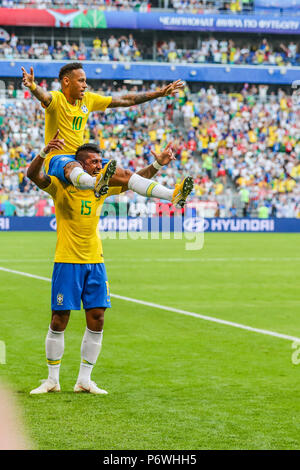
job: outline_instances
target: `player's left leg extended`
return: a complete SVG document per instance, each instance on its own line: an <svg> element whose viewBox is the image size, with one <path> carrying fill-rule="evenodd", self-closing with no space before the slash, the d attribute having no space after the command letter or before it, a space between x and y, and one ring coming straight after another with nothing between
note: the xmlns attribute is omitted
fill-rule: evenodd
<svg viewBox="0 0 300 470"><path fill-rule="evenodd" d="M141 176L128 170L124 170L118 167L116 173L110 180L110 186L122 186L122 190L125 191L129 189L143 196L168 200L173 203L176 207L183 207L187 198L193 189L193 179L189 176L184 178L181 183L175 186L175 189L170 189L154 181Z"/></svg>

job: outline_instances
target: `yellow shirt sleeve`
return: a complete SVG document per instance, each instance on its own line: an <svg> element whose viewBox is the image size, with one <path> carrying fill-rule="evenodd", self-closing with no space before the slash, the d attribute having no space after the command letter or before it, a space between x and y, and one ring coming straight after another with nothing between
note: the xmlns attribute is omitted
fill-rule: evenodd
<svg viewBox="0 0 300 470"><path fill-rule="evenodd" d="M54 200L56 199L59 182L59 181L56 177L52 176L49 176L51 179L50 185L45 188L43 188L43 191L47 192L53 199Z"/></svg>
<svg viewBox="0 0 300 470"><path fill-rule="evenodd" d="M96 111L105 111L106 109L110 104L112 100L112 96L108 96L106 97L95 93L87 92L88 98L90 103L89 105L89 109L91 112Z"/></svg>
<svg viewBox="0 0 300 470"><path fill-rule="evenodd" d="M62 93L59 91L51 91L50 94L52 95L52 99L50 104L49 104L47 108L42 102L41 105L47 112L52 112L57 106L59 93Z"/></svg>

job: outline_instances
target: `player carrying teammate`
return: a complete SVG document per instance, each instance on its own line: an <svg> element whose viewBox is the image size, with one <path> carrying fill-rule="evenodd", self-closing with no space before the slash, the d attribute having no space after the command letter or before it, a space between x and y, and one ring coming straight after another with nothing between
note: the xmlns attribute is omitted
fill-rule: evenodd
<svg viewBox="0 0 300 470"><path fill-rule="evenodd" d="M62 90L49 92L36 84L34 80L34 72L32 66L29 74L22 66L23 78L23 84L30 89L33 94L42 104L45 109L45 146L49 143L59 128L60 138L64 140L64 147L60 149L54 147L45 159L45 170L50 175L56 176L61 180L72 184L79 189L95 189L95 193L98 197L107 191L109 179L115 174L110 184L116 186L123 184L127 180L128 188L146 197L154 197L169 200L176 206L182 207L193 188L192 178L187 177L172 190L158 184L153 184L140 176L129 172L121 168L116 168L116 161L103 161L104 167L95 178L83 171L81 164L75 161L75 152L83 143L84 130L90 113L94 111L104 111L108 108L125 107L136 105L165 96L174 95L183 87L183 82L178 80L156 91L150 91L119 96L102 96L96 93L86 92L87 85L86 76L81 63L69 63L61 68L59 75ZM156 168L160 169L160 165L156 163Z"/></svg>
<svg viewBox="0 0 300 470"><path fill-rule="evenodd" d="M46 340L46 352L49 374L47 379L37 388L31 391L32 395L56 391L60 391L59 378L60 365L64 350L64 331L68 323L71 310L80 310L82 300L86 315L86 321L87 327L82 341L81 352L81 362L78 378L74 388L74 392L86 392L96 394L107 394L105 390L100 389L91 379L91 373L101 350L105 309L110 306L110 295L103 257L102 244L99 236L98 223L102 205L106 197L129 189L126 184L121 187L109 188L107 195L97 198L92 190L82 190L60 181L57 177L47 175L42 171L44 160L39 154L30 164L27 175L39 187L51 195L55 203L57 223L57 241L53 274L52 279L52 317ZM102 157L99 148L93 144L85 144L77 149L76 158L89 175L96 176L102 168ZM160 165L168 164L174 157L169 144L160 155L153 154ZM55 137L42 151L47 154L54 149L58 150L63 148L63 142L56 133ZM157 171L153 164L139 171L140 176L151 178Z"/></svg>

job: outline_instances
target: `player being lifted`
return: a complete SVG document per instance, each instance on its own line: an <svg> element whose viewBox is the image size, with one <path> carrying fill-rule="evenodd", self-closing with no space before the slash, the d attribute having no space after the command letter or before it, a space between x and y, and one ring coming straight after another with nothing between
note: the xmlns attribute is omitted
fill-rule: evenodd
<svg viewBox="0 0 300 470"><path fill-rule="evenodd" d="M183 87L183 83L180 79L156 91L150 91L139 93L133 93L120 96L102 96L98 94L86 91L87 85L86 76L81 63L71 63L62 67L59 73L59 79L61 83L61 90L48 92L34 82L34 72L32 66L29 73L22 67L24 85L29 88L45 109L45 146L49 143L59 128L60 132L60 139L64 140L64 149L55 148L47 155L41 154L45 159L45 169L47 174L55 176L65 183L70 183L79 189L94 189L96 198L108 191L108 180L111 186L117 186L128 185L128 188L145 197L153 197L168 200L178 207L183 207L187 197L193 189L193 181L191 177L187 177L172 190L160 184L121 168L117 168L114 160L103 160L104 167L96 177L92 176L85 172L81 164L74 159L76 151L84 142L84 130L90 113L94 111L104 111L108 108L128 107L170 95L174 95ZM161 167L158 162L154 162L155 167L158 171Z"/></svg>

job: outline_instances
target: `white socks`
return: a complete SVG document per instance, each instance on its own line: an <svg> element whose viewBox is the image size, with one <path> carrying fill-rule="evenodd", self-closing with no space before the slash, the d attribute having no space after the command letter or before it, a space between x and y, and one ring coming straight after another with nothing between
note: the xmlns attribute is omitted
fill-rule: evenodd
<svg viewBox="0 0 300 470"><path fill-rule="evenodd" d="M77 382L86 383L90 381L91 373L100 353L102 344L103 330L100 332L96 331L92 331L86 328L81 345L81 363ZM49 373L48 378L51 378L55 383L59 383L59 374L61 361L64 351L64 331L60 332L54 331L49 327L45 342L46 348L46 354Z"/></svg>
<svg viewBox="0 0 300 470"><path fill-rule="evenodd" d="M94 189L96 178L91 176L87 173L81 168L80 167L76 167L71 171L70 175L70 179L72 183L76 188L81 189Z"/></svg>
<svg viewBox="0 0 300 470"><path fill-rule="evenodd" d="M160 199L164 199L172 202L173 190L167 188L160 184L148 179L144 178L137 174L133 174L129 180L128 184L128 188L141 195L147 197L155 197Z"/></svg>
<svg viewBox="0 0 300 470"><path fill-rule="evenodd" d="M160 184L148 179L144 178L137 174L133 174L129 180L128 184L128 188L141 195L147 197L153 197L170 201L172 202L173 190L167 188ZM76 188L81 189L94 189L96 178L91 176L82 169L76 166L70 173L70 179L72 183Z"/></svg>
<svg viewBox="0 0 300 470"><path fill-rule="evenodd" d="M45 343L46 349L46 355L49 373L48 378L51 378L55 383L59 383L59 374L61 362L61 359L63 355L64 349L64 331L60 332L51 330L50 326L47 334Z"/></svg>
<svg viewBox="0 0 300 470"><path fill-rule="evenodd" d="M95 331L91 331L87 327L83 337L81 348L81 363L78 377L77 382L86 383L90 381L91 373L94 366L96 362L101 350L103 334L103 329L101 332Z"/></svg>

